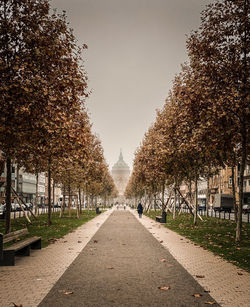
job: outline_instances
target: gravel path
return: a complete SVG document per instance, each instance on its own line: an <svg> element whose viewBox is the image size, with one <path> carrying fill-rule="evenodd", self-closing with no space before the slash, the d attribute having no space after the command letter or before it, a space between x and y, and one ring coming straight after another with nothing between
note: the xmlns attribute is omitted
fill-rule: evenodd
<svg viewBox="0 0 250 307"><path fill-rule="evenodd" d="M194 279L171 255L137 220L129 211L114 211L58 281L39 305L39 307L59 306L63 307L92 306L177 306L207 306L213 302L213 306L219 306L210 296ZM170 287L163 291L159 287Z"/></svg>

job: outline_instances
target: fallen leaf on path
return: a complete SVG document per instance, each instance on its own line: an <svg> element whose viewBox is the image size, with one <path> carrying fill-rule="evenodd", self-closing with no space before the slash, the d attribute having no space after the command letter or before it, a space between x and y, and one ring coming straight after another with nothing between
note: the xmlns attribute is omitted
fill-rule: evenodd
<svg viewBox="0 0 250 307"><path fill-rule="evenodd" d="M94 240L94 243L98 243L98 241L96 240Z"/></svg>
<svg viewBox="0 0 250 307"><path fill-rule="evenodd" d="M58 290L59 293L62 293L66 295L70 295L73 294L73 291L62 290Z"/></svg>
<svg viewBox="0 0 250 307"><path fill-rule="evenodd" d="M82 243L82 241L78 241L78 243Z"/></svg>
<svg viewBox="0 0 250 307"><path fill-rule="evenodd" d="M16 307L23 307L23 305L22 304L18 305L17 305L13 302L12 301L13 306Z"/></svg>
<svg viewBox="0 0 250 307"><path fill-rule="evenodd" d="M204 303L207 304L212 305L217 303L210 301Z"/></svg>
<svg viewBox="0 0 250 307"><path fill-rule="evenodd" d="M163 240L161 240L160 243L163 243Z"/></svg>
<svg viewBox="0 0 250 307"><path fill-rule="evenodd" d="M170 286L161 286L163 287L158 287L158 289L162 290L166 290L165 291L170 289Z"/></svg>
<svg viewBox="0 0 250 307"><path fill-rule="evenodd" d="M162 258L164 259L159 260L162 262L166 262L166 259Z"/></svg>
<svg viewBox="0 0 250 307"><path fill-rule="evenodd" d="M196 275L197 278L205 278L205 276L203 275Z"/></svg>
<svg viewBox="0 0 250 307"><path fill-rule="evenodd" d="M112 266L108 267L106 268L108 269L114 269L114 267L110 267Z"/></svg>
<svg viewBox="0 0 250 307"><path fill-rule="evenodd" d="M73 250L73 248L68 248L68 250Z"/></svg>
<svg viewBox="0 0 250 307"><path fill-rule="evenodd" d="M196 293L191 296L198 297L196 298L203 296L201 294L197 293Z"/></svg>
<svg viewBox="0 0 250 307"><path fill-rule="evenodd" d="M243 275L243 273L239 272L236 273L239 275Z"/></svg>
<svg viewBox="0 0 250 307"><path fill-rule="evenodd" d="M167 264L167 267L173 267L173 264Z"/></svg>

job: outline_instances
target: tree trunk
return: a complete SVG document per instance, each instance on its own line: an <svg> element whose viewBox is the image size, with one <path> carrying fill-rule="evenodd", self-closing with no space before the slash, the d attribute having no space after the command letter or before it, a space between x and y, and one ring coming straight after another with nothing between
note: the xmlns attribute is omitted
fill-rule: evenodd
<svg viewBox="0 0 250 307"><path fill-rule="evenodd" d="M242 153L240 167L239 186L239 197L238 216L236 228L236 242L240 242L241 241L242 223L242 216L243 196L243 189L244 173L246 162L246 145L247 147L245 127L243 127L242 130Z"/></svg>
<svg viewBox="0 0 250 307"><path fill-rule="evenodd" d="M11 178L11 159L8 157L7 156L6 163L6 167L7 171L6 178L6 187L5 191L6 205L5 224L5 232L6 234L10 232L11 230Z"/></svg>
<svg viewBox="0 0 250 307"><path fill-rule="evenodd" d="M48 172L48 226L52 225L51 216L51 162L49 159Z"/></svg>
<svg viewBox="0 0 250 307"><path fill-rule="evenodd" d="M165 211L164 202L165 187L165 181L162 186L162 212Z"/></svg>
<svg viewBox="0 0 250 307"><path fill-rule="evenodd" d="M79 211L80 215L82 212L82 203L81 194L81 190L79 186L79 208L80 206Z"/></svg>
<svg viewBox="0 0 250 307"><path fill-rule="evenodd" d="M192 182L190 179L188 183L189 196L190 204L193 205L192 189Z"/></svg>
<svg viewBox="0 0 250 307"><path fill-rule="evenodd" d="M89 213L89 208L90 210L89 206L90 208L89 203L89 196L87 193L86 195L87 209L87 213Z"/></svg>
<svg viewBox="0 0 250 307"><path fill-rule="evenodd" d="M53 179L52 191L53 203L53 209L55 205L55 183Z"/></svg>
<svg viewBox="0 0 250 307"><path fill-rule="evenodd" d="M174 186L174 200L173 215L173 219L177 218L176 217L176 201L177 199L176 186Z"/></svg>
<svg viewBox="0 0 250 307"><path fill-rule="evenodd" d="M197 225L197 221L198 205L198 180L196 175L195 182L195 204L194 219L194 225Z"/></svg>
<svg viewBox="0 0 250 307"><path fill-rule="evenodd" d="M34 206L35 208L35 214L37 217L38 213L38 189L39 175L40 174L36 173L36 185L35 200Z"/></svg>
<svg viewBox="0 0 250 307"><path fill-rule="evenodd" d="M71 188L69 183L68 188L68 216L71 217Z"/></svg>
<svg viewBox="0 0 250 307"><path fill-rule="evenodd" d="M77 217L78 220L80 218L80 214L79 205L78 198L76 196L76 209L77 213L76 211Z"/></svg>
<svg viewBox="0 0 250 307"><path fill-rule="evenodd" d="M17 172L16 175L17 173L16 178L16 192L19 196L19 172L20 168L18 163L17 166L16 170L17 168Z"/></svg>
<svg viewBox="0 0 250 307"><path fill-rule="evenodd" d="M209 203L210 197L210 181L209 183L210 179L210 176L207 176L207 185L206 200L206 217L208 217L210 202Z"/></svg>
<svg viewBox="0 0 250 307"><path fill-rule="evenodd" d="M61 206L60 217L61 219L63 217L65 209L65 185L63 185L63 198Z"/></svg>
<svg viewBox="0 0 250 307"><path fill-rule="evenodd" d="M156 192L154 195L154 211L156 211Z"/></svg>
<svg viewBox="0 0 250 307"><path fill-rule="evenodd" d="M235 169L233 165L232 168L232 189L233 199L234 213L235 221L237 225L238 216L237 211L238 213L238 208L236 202L236 196L235 181Z"/></svg>

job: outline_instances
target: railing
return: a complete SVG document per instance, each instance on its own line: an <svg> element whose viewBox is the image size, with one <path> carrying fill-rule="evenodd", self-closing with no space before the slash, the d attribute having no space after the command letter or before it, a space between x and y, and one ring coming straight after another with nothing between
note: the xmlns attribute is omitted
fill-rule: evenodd
<svg viewBox="0 0 250 307"><path fill-rule="evenodd" d="M12 211L11 213L11 217L12 219L16 219L24 216L24 214L22 210L20 211ZM48 213L48 207L46 206L47 207L38 208L37 215L45 214ZM51 208L52 212L52 213L57 212L61 210L62 209L57 207L53 207ZM28 216L31 216L32 215L30 211L29 210L25 210L25 212L26 212ZM32 211L35 215L35 210L33 207Z"/></svg>
<svg viewBox="0 0 250 307"><path fill-rule="evenodd" d="M208 216L217 218L221 219L225 219L234 221L235 219L235 213L233 212L220 211L216 211L212 209L209 209L208 212ZM245 214L243 212L242 215L242 221L248 223L250 223L250 214L249 212ZM203 210L198 210L198 213L202 216L206 216L206 210L202 209ZM183 207L182 212L189 213L190 213L189 209Z"/></svg>

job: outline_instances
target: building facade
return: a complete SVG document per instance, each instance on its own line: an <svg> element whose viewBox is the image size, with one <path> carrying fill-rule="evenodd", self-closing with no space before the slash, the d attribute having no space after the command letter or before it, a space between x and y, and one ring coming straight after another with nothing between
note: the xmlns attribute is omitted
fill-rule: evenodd
<svg viewBox="0 0 250 307"><path fill-rule="evenodd" d="M129 179L130 174L130 170L128 165L125 162L123 158L122 152L120 152L119 158L112 168L112 176L113 178L119 194L119 196L123 196L126 187Z"/></svg>

